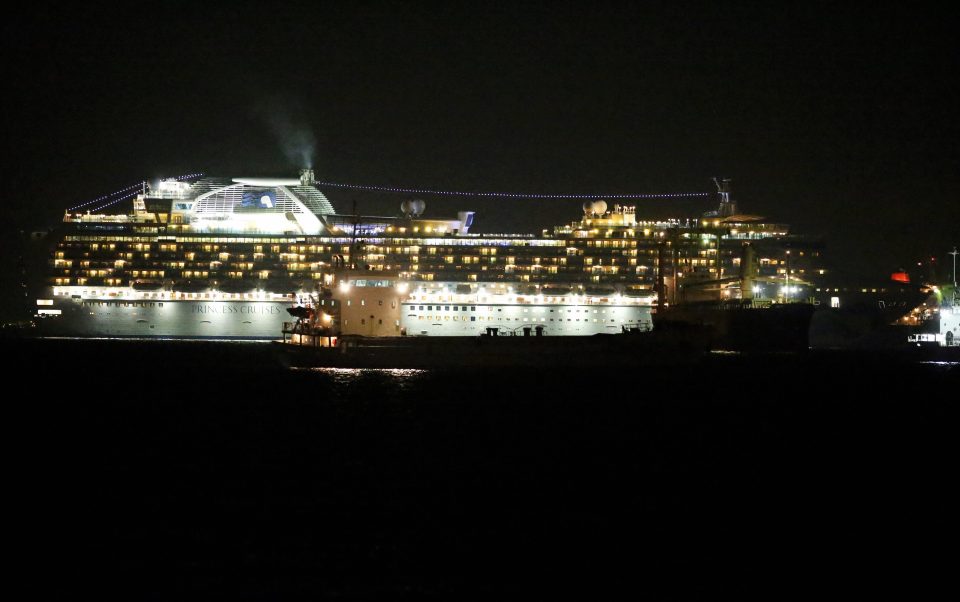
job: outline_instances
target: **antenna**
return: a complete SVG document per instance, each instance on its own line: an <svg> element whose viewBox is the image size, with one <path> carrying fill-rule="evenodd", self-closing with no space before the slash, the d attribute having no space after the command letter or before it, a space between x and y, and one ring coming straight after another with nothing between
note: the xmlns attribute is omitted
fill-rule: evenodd
<svg viewBox="0 0 960 602"><path fill-rule="evenodd" d="M351 269L356 269L357 267L356 257L357 245L357 232L360 221L359 215L357 212L357 203L355 198L352 203L353 220L352 235L350 250L350 255Z"/></svg>
<svg viewBox="0 0 960 602"><path fill-rule="evenodd" d="M956 273L956 262L958 253L956 245L953 251L948 253L953 256L953 285L956 293L957 282Z"/></svg>

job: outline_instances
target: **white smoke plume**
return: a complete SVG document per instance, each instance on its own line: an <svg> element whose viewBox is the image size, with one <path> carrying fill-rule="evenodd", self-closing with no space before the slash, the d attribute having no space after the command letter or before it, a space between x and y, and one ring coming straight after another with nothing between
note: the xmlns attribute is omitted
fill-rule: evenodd
<svg viewBox="0 0 960 602"><path fill-rule="evenodd" d="M316 138L308 122L301 104L295 100L278 96L274 96L266 99L256 105L253 112L263 120L277 141L286 158L297 168L313 168L313 161L316 149Z"/></svg>

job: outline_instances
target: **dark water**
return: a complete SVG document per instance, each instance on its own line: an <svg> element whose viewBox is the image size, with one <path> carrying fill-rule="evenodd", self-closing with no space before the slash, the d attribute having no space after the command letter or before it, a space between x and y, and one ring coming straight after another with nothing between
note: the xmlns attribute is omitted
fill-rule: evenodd
<svg viewBox="0 0 960 602"><path fill-rule="evenodd" d="M8 392L15 383L26 392L4 396L11 436L8 522L34 598L120 597L128 600L231 599L545 599L564 595L582 599L762 597L857 596L894 593L926 598L948 581L955 523L957 366L919 363L868 355L714 356L695 366L632 372L574 371L421 372L295 370L285 367L265 345L5 340Z"/></svg>

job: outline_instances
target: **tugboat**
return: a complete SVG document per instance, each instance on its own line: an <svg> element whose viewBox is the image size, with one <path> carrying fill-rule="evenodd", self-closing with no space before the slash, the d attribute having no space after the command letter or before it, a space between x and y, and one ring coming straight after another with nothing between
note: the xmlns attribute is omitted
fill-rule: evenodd
<svg viewBox="0 0 960 602"><path fill-rule="evenodd" d="M908 348L916 352L922 352L931 359L960 360L960 292L955 284L934 288L931 304L925 304L926 309L919 330L907 337Z"/></svg>

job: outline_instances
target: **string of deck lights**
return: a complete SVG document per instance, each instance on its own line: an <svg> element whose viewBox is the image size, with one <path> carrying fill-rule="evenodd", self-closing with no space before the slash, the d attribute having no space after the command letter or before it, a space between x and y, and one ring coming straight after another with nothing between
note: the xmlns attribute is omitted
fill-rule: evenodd
<svg viewBox="0 0 960 602"><path fill-rule="evenodd" d="M313 181L316 186L354 189L383 192L432 195L508 198L555 199L667 199L703 197L708 196L712 193L701 192L695 193L652 193L630 194L550 194L528 193L460 191L454 190L440 190L364 185L319 181ZM97 211L137 195L146 184L145 180L125 188L69 208L68 212L120 195L118 198L90 210ZM173 177L177 182L201 177L204 173L195 173ZM128 192L135 189L138 191Z"/></svg>
<svg viewBox="0 0 960 602"><path fill-rule="evenodd" d="M115 204L119 202L127 199L132 198L140 194L140 190L134 191L127 194L111 201L103 205L94 208L89 211L93 212L98 211L102 209Z"/></svg>
<svg viewBox="0 0 960 602"><path fill-rule="evenodd" d="M655 199L699 197L710 196L711 193L668 193L656 194L652 193L640 194L611 194L607 195L591 194L538 194L495 192L476 192L445 190L436 190L349 184L318 181L313 181L316 186L356 189L384 192L437 195L514 198L555 199Z"/></svg>
<svg viewBox="0 0 960 602"><path fill-rule="evenodd" d="M134 189L141 189L145 183L144 181L140 181L140 182L109 194L105 195L84 203L68 208L67 213L75 210L110 198Z"/></svg>
<svg viewBox="0 0 960 602"><path fill-rule="evenodd" d="M85 202L69 208L65 211L70 212L95 203L109 199L117 195L123 194L135 189L141 189L146 185L146 181L141 181L137 183L109 194L98 197L90 201ZM173 180L180 181L201 177L205 174L201 173L193 173L174 177ZM137 193L129 194L110 202L90 210L91 211L96 211L133 196Z"/></svg>

